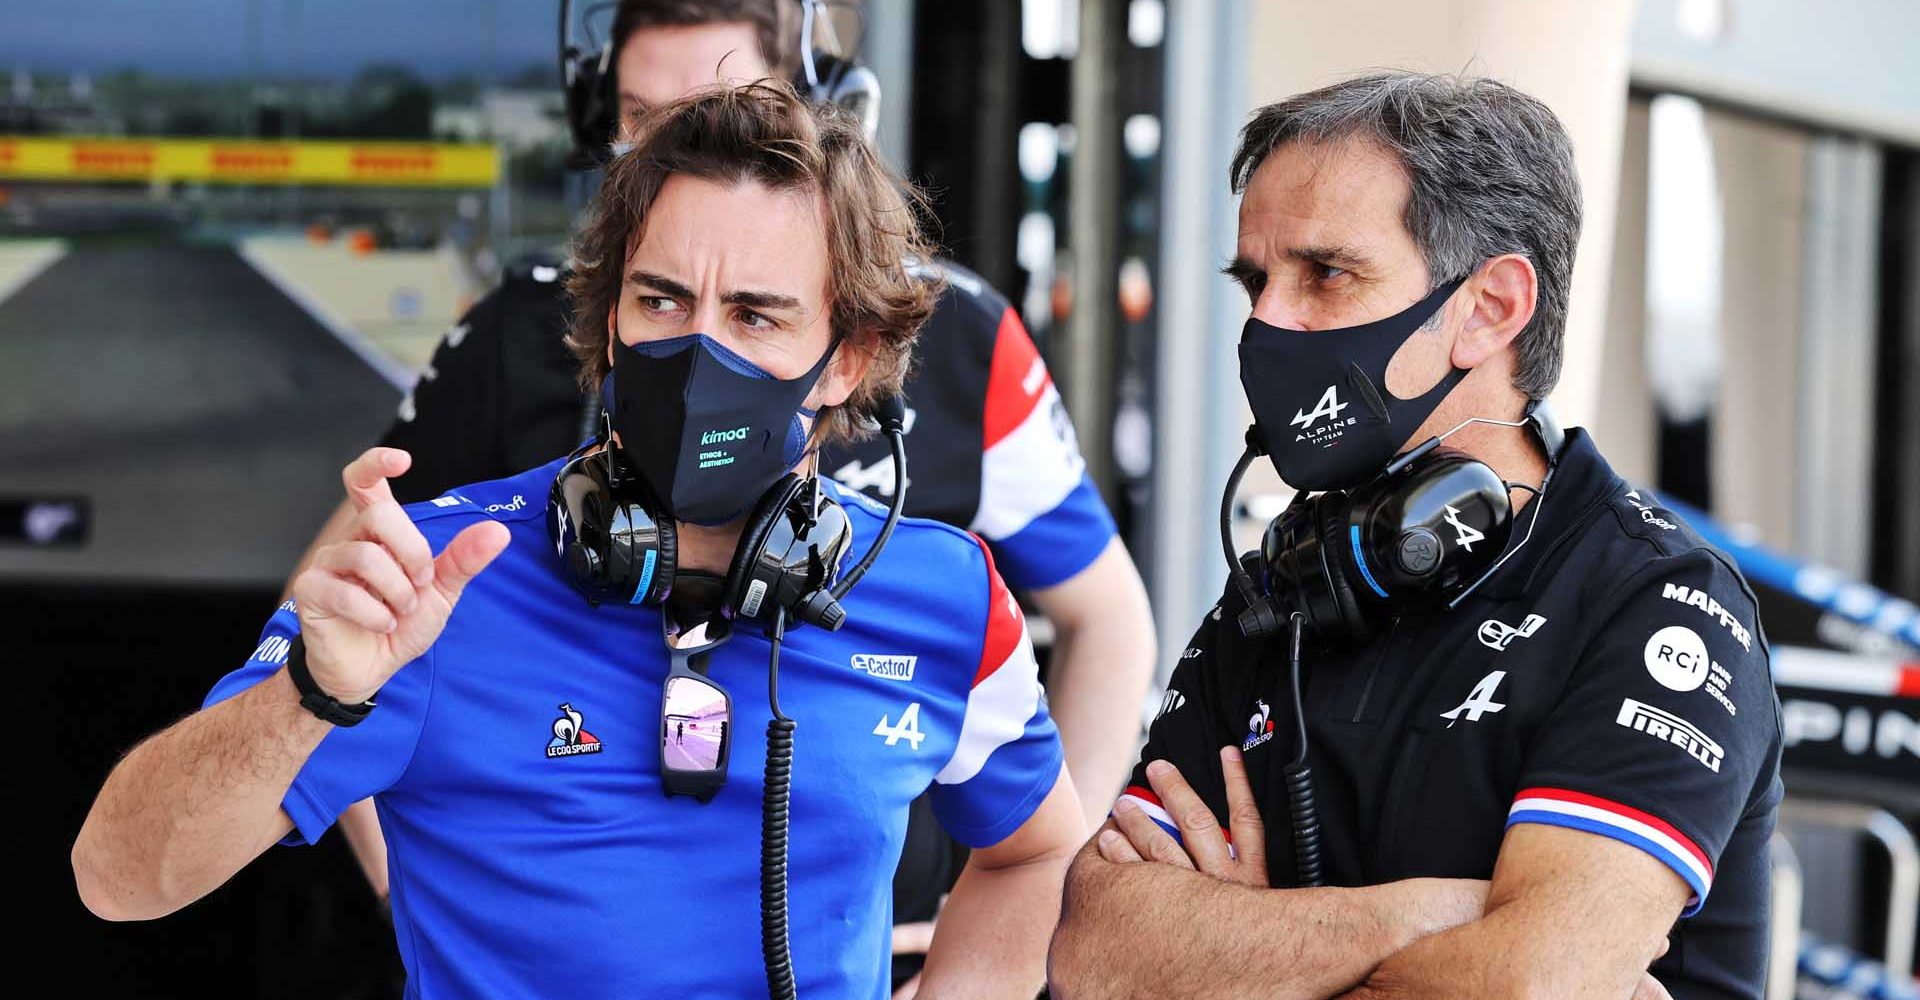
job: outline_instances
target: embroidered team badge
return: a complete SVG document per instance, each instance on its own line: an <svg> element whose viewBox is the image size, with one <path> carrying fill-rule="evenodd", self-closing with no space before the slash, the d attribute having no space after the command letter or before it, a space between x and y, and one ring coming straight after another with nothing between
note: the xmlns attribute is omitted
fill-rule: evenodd
<svg viewBox="0 0 1920 1000"><path fill-rule="evenodd" d="M603 746L597 737L582 728L582 716L566 702L558 706L562 716L552 723L553 738L546 748L546 757L552 758L601 752Z"/></svg>
<svg viewBox="0 0 1920 1000"><path fill-rule="evenodd" d="M1272 740L1274 727L1270 717L1270 708L1264 701L1256 699L1256 710L1249 720L1249 734L1243 739L1242 748L1243 752Z"/></svg>

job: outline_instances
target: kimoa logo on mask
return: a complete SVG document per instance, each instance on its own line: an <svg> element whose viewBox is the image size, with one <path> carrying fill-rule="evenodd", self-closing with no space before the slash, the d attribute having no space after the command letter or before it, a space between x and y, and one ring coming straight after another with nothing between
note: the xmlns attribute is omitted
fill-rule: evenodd
<svg viewBox="0 0 1920 1000"><path fill-rule="evenodd" d="M742 440L747 436L750 428L746 425L728 430L711 430L703 432L699 443L704 446L714 444Z"/></svg>

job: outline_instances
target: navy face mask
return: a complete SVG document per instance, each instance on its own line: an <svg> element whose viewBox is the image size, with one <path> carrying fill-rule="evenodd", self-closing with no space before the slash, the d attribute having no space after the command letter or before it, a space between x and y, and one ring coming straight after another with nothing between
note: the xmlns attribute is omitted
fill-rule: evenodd
<svg viewBox="0 0 1920 1000"><path fill-rule="evenodd" d="M815 415L802 405L835 353L837 337L810 371L795 379L781 380L702 333L629 345L614 337L614 366L602 391L624 458L664 507L662 516L706 526L728 523L743 514L763 492L805 456L808 436L802 417Z"/></svg>
<svg viewBox="0 0 1920 1000"><path fill-rule="evenodd" d="M1397 399L1385 388L1387 367L1394 355L1466 280L1465 276L1444 284L1404 311L1371 323L1342 329L1314 331L1286 330L1249 318L1239 348L1241 381L1255 418L1255 432L1282 479L1298 491L1354 488L1379 474L1406 441L1469 371L1455 368L1427 393L1412 399Z"/></svg>

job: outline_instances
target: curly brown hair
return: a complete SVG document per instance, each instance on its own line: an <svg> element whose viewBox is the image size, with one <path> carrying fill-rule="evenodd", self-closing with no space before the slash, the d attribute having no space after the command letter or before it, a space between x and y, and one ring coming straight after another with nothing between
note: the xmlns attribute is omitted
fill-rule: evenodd
<svg viewBox="0 0 1920 1000"><path fill-rule="evenodd" d="M865 141L858 121L831 106L811 106L783 82L709 88L652 111L639 120L637 147L611 163L586 225L574 244L567 287L573 307L568 343L581 364L581 388L595 393L609 370L607 317L620 296L627 257L642 237L651 206L670 174L684 174L731 185L751 181L777 191L819 192L826 207L830 321L833 332L873 357L865 376L842 406L823 408L815 425L818 441L851 441L866 434L873 405L900 390L910 366L912 347L942 288L927 276L933 253L918 223L922 196L888 169Z"/></svg>

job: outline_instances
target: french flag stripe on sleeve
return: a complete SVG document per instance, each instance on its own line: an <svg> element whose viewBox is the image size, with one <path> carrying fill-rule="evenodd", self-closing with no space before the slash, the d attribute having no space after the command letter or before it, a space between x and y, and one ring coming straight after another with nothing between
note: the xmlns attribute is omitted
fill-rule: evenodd
<svg viewBox="0 0 1920 1000"><path fill-rule="evenodd" d="M1540 823L1582 830L1619 840L1642 849L1673 869L1693 890L1682 917L1696 914L1708 895L1713 879L1713 866L1704 851L1673 826L1655 816L1603 798L1565 789L1533 788L1519 792L1509 812L1508 827L1521 823Z"/></svg>
<svg viewBox="0 0 1920 1000"><path fill-rule="evenodd" d="M988 612L980 662L970 689L956 749L935 780L946 785L968 781L978 773L995 750L1020 738L1042 706L1037 664L1020 607L993 567L992 554L976 539L986 561L989 579Z"/></svg>
<svg viewBox="0 0 1920 1000"><path fill-rule="evenodd" d="M982 501L972 529L995 542L1011 537L1037 518L1058 507L1080 483L1085 464L1071 435L1055 427L1054 415L1060 396L1040 355L1011 307L1003 315L997 334L983 418Z"/></svg>
<svg viewBox="0 0 1920 1000"><path fill-rule="evenodd" d="M1132 800L1145 814L1177 841L1184 842L1180 831L1164 808L1157 795L1148 787L1134 785L1126 788L1120 798Z"/></svg>

